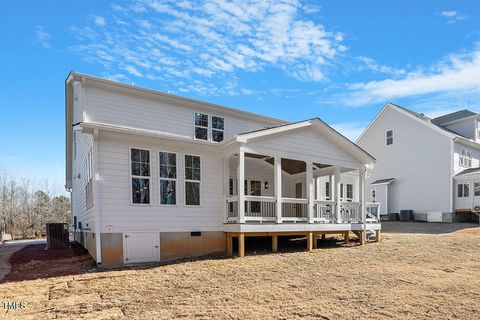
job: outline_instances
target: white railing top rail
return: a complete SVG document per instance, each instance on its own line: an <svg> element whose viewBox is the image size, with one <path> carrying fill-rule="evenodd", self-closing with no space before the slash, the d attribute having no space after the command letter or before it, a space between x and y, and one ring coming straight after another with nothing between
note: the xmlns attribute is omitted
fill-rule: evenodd
<svg viewBox="0 0 480 320"><path fill-rule="evenodd" d="M238 201L238 196L236 195L234 196L230 196L225 198L226 201L229 202L234 202Z"/></svg>
<svg viewBox="0 0 480 320"><path fill-rule="evenodd" d="M355 202L343 201L342 200L341 205L352 206L360 206L361 204L361 202Z"/></svg>
<svg viewBox="0 0 480 320"><path fill-rule="evenodd" d="M366 206L369 207L379 207L380 205L380 203L370 202L366 202Z"/></svg>
<svg viewBox="0 0 480 320"><path fill-rule="evenodd" d="M295 203L304 204L308 204L308 199L298 198L282 198L282 201L285 203Z"/></svg>
<svg viewBox="0 0 480 320"><path fill-rule="evenodd" d="M267 202L274 202L276 201L275 197L267 196L246 196L244 197L245 201L250 201Z"/></svg>
<svg viewBox="0 0 480 320"><path fill-rule="evenodd" d="M332 204L332 205L336 204L336 202L332 200L314 200L314 203L317 204Z"/></svg>

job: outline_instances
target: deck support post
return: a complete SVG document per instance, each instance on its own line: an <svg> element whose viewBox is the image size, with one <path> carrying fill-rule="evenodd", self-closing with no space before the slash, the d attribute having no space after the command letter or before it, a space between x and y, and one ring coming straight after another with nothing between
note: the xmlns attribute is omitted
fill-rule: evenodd
<svg viewBox="0 0 480 320"><path fill-rule="evenodd" d="M313 234L312 232L308 232L307 235L307 251L311 252L313 249Z"/></svg>
<svg viewBox="0 0 480 320"><path fill-rule="evenodd" d="M326 234L322 234L321 238L323 242L325 239L326 241Z"/></svg>
<svg viewBox="0 0 480 320"><path fill-rule="evenodd" d="M245 152L241 149L239 150L238 159L237 175L238 179L238 187L237 191L238 195L238 222L241 223L245 223L245 195L244 191L245 177Z"/></svg>
<svg viewBox="0 0 480 320"><path fill-rule="evenodd" d="M345 244L349 244L350 238L350 232L348 231L344 233L344 236Z"/></svg>
<svg viewBox="0 0 480 320"><path fill-rule="evenodd" d="M278 252L278 236L276 235L272 235L271 239L272 241L272 252Z"/></svg>
<svg viewBox="0 0 480 320"><path fill-rule="evenodd" d="M366 245L365 244L366 236L364 231L359 231L358 234L360 242L360 246Z"/></svg>
<svg viewBox="0 0 480 320"><path fill-rule="evenodd" d="M317 239L318 241L318 235L317 233L313 233L313 249L317 249L318 248L318 244Z"/></svg>
<svg viewBox="0 0 480 320"><path fill-rule="evenodd" d="M381 230L376 230L376 234L375 241L378 242L381 240Z"/></svg>
<svg viewBox="0 0 480 320"><path fill-rule="evenodd" d="M340 188L341 190L341 183L340 185L341 176L340 167L336 166L334 168L334 173L333 178L335 190L334 194L335 200L336 203L335 208L337 223L341 223L341 196L340 198L341 193Z"/></svg>
<svg viewBox="0 0 480 320"><path fill-rule="evenodd" d="M308 220L309 224L314 222L313 217L314 219L314 201L315 197L314 192L313 166L313 163L309 162L306 162L306 193L308 201L307 214L308 212Z"/></svg>
<svg viewBox="0 0 480 320"><path fill-rule="evenodd" d="M229 233L228 232L226 237L227 245L226 244L227 251L227 256L231 257L232 255L233 257L233 238L231 234Z"/></svg>
<svg viewBox="0 0 480 320"><path fill-rule="evenodd" d="M240 257L244 257L245 255L245 237L244 233L239 233L238 236L238 256Z"/></svg>
<svg viewBox="0 0 480 320"><path fill-rule="evenodd" d="M274 159L274 185L275 207L276 219L276 223L282 223L282 176L281 161L281 157L275 156Z"/></svg>

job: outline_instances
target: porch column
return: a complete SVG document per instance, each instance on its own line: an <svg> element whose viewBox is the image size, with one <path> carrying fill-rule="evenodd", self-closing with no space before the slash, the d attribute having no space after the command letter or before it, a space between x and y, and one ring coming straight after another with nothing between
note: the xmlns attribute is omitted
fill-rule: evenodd
<svg viewBox="0 0 480 320"><path fill-rule="evenodd" d="M336 211L337 223L341 223L341 206L340 189L341 185L340 184L341 176L340 171L340 167L336 166L334 168L333 182L335 191L334 195L334 199L336 203L336 207L335 205ZM333 190L333 185L332 188Z"/></svg>
<svg viewBox="0 0 480 320"><path fill-rule="evenodd" d="M245 223L245 197L244 190L245 168L245 155L244 151L240 150L238 154L238 165L237 169L238 185L238 191L237 189L238 197L238 218L239 223Z"/></svg>
<svg viewBox="0 0 480 320"><path fill-rule="evenodd" d="M281 161L281 157L275 156L274 159L274 194L276 202L275 204L276 220L277 223L282 223L282 176Z"/></svg>
<svg viewBox="0 0 480 320"><path fill-rule="evenodd" d="M365 166L360 167L359 182L359 188L360 192L359 193L361 206L360 209L361 219L363 223L363 230L361 242L365 243L367 234L366 233L366 212L365 191L365 174L366 170Z"/></svg>
<svg viewBox="0 0 480 320"><path fill-rule="evenodd" d="M307 209L309 223L313 223L314 207L314 190L313 169L313 163L309 162L306 162L306 193L308 201L308 211Z"/></svg>
<svg viewBox="0 0 480 320"><path fill-rule="evenodd" d="M229 197L229 193L230 187L229 183L230 175L229 171L230 169L229 157L225 156L223 158L224 179L224 196L225 198ZM229 206L224 199L224 210L225 210L224 214L225 220L224 222L226 223L228 222L228 218Z"/></svg>

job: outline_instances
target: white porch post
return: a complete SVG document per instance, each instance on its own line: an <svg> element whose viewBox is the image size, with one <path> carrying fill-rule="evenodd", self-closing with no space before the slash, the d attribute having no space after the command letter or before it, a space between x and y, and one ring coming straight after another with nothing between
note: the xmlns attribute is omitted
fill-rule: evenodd
<svg viewBox="0 0 480 320"><path fill-rule="evenodd" d="M229 174L230 168L229 157L224 155L223 159L224 179L224 196L225 198L229 197L229 193L230 187L229 183L230 177L230 172ZM224 200L224 204L225 216L224 214L226 224L228 221L228 215L229 207L228 203Z"/></svg>
<svg viewBox="0 0 480 320"><path fill-rule="evenodd" d="M329 175L329 181L328 179L329 185L329 200L334 200L334 193L335 195L334 188L334 180L332 175Z"/></svg>
<svg viewBox="0 0 480 320"><path fill-rule="evenodd" d="M237 169L238 185L238 218L239 223L245 223L245 197L244 190L245 168L245 155L244 151L240 149L240 150L238 154L238 165Z"/></svg>
<svg viewBox="0 0 480 320"><path fill-rule="evenodd" d="M277 223L282 223L282 176L281 161L281 157L275 156L274 159L274 194L276 202L275 204L276 220Z"/></svg>
<svg viewBox="0 0 480 320"><path fill-rule="evenodd" d="M360 199L361 205L360 209L361 211L361 219L363 223L363 234L362 234L364 244L366 241L366 213L365 192L365 171L366 169L363 165L360 169L359 178Z"/></svg>
<svg viewBox="0 0 480 320"><path fill-rule="evenodd" d="M341 222L341 209L340 186L341 175L340 172L340 167L336 166L334 168L333 183L334 181L335 192L334 196L335 196L336 207L336 211L337 223Z"/></svg>
<svg viewBox="0 0 480 320"><path fill-rule="evenodd" d="M313 163L309 162L306 162L306 193L308 201L308 219L309 223L313 223L314 197L314 189L313 168Z"/></svg>

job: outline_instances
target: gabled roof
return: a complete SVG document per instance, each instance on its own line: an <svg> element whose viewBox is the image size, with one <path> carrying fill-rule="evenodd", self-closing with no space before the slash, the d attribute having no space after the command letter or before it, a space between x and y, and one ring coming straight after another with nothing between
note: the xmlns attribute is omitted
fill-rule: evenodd
<svg viewBox="0 0 480 320"><path fill-rule="evenodd" d="M375 181L371 183L371 185L375 185L388 184L392 183L395 179L396 178L389 178L385 179L380 179Z"/></svg>
<svg viewBox="0 0 480 320"><path fill-rule="evenodd" d="M437 123L433 123L433 120L421 113L419 113L393 103L389 102L382 109L375 118L364 131L356 141L358 143L366 134L373 126L378 120L384 112L390 108L394 109L423 124L432 129L452 139L463 143L468 144L474 147L480 148L480 144L475 141L468 138L444 126ZM464 115L472 111L465 110L461 111ZM454 120L450 120L450 122Z"/></svg>
<svg viewBox="0 0 480 320"><path fill-rule="evenodd" d="M476 175L480 173L480 168L478 167L476 168L472 168L466 169L455 175L455 177L464 177Z"/></svg>
<svg viewBox="0 0 480 320"><path fill-rule="evenodd" d="M458 111L438 117L437 117L431 120L432 123L438 125L444 125L444 124L459 120L477 115L476 113L466 109Z"/></svg>
<svg viewBox="0 0 480 320"><path fill-rule="evenodd" d="M375 158L359 146L331 127L319 118L314 118L306 120L270 127L243 133L237 135L227 141L224 142L223 147L235 143L248 143L250 140L286 132L304 127L317 126L325 130L339 146L349 151L355 158L360 159L366 164L375 162Z"/></svg>

